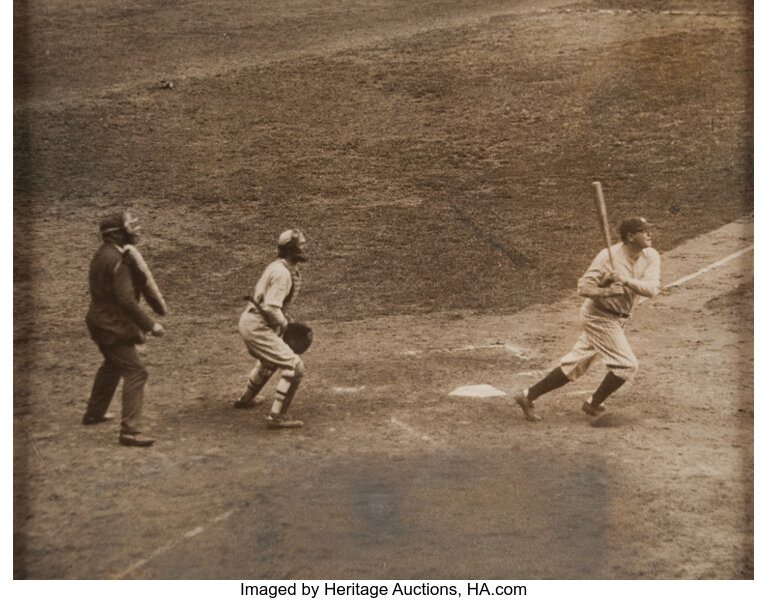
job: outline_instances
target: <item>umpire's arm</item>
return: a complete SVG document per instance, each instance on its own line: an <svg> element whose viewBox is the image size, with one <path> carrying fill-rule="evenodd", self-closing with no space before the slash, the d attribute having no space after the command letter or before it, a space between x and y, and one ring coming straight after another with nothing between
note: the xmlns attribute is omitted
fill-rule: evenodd
<svg viewBox="0 0 767 600"><path fill-rule="evenodd" d="M147 332L151 331L155 326L155 322L139 305L137 300L130 269L125 263L120 262L115 270L113 280L114 284L115 298L118 304L125 312L128 316L142 331Z"/></svg>

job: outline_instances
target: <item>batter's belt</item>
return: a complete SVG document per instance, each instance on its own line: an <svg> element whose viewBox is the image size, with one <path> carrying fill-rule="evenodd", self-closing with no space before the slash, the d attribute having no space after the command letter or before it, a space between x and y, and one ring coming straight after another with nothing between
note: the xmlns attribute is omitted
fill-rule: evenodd
<svg viewBox="0 0 767 600"><path fill-rule="evenodd" d="M606 313L613 316L626 319L630 317L630 313L626 313L615 311L604 306L594 303L595 308L602 312Z"/></svg>

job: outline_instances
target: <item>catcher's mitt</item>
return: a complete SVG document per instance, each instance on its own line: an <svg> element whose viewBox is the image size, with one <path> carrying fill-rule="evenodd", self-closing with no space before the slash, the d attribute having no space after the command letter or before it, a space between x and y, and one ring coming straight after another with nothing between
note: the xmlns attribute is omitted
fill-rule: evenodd
<svg viewBox="0 0 767 600"><path fill-rule="evenodd" d="M306 324L301 322L290 322L287 327L284 333L283 338L287 345L297 354L302 354L308 349L312 342L313 338L312 328Z"/></svg>

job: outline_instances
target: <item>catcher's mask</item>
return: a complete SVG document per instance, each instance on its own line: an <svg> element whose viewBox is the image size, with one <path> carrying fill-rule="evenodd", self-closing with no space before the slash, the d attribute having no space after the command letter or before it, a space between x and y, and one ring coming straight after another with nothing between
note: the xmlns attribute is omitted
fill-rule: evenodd
<svg viewBox="0 0 767 600"><path fill-rule="evenodd" d="M130 211L126 210L121 213L112 214L101 220L100 227L100 232L102 237L119 232L125 233L128 243L134 243L138 238L140 227L137 225L138 219L132 217Z"/></svg>
<svg viewBox="0 0 767 600"><path fill-rule="evenodd" d="M303 262L307 261L305 246L306 246L306 240L300 229L289 229L280 234L278 241L278 256L281 258L291 258L296 262Z"/></svg>

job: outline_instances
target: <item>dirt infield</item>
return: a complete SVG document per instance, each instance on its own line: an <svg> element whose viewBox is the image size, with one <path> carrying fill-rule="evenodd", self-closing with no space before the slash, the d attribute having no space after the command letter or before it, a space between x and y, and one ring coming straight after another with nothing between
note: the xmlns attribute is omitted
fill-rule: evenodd
<svg viewBox="0 0 767 600"><path fill-rule="evenodd" d="M32 579L749 579L754 577L753 304L753 15L746 3L732 1L656 2L292 0L288 2L149 2L14 2L14 577ZM623 214L641 213L655 223L665 284L696 274L638 307L627 334L642 364L637 379L609 400L609 414L591 423L578 406L602 375L601 368L539 402L542 423L529 425L508 397L479 399L448 396L457 386L485 383L511 393L551 367L577 335L576 280L600 246L589 182L603 180L613 226ZM143 222L143 251L170 305L166 338L150 341L143 355L150 372L146 424L159 441L147 451L120 447L115 425L84 428L78 425L100 356L86 333L87 269L102 212L129 205ZM308 425L297 432L268 432L263 412L230 409L252 364L235 330L241 302L272 255L278 232L294 224L306 231L312 256L294 316L316 327L295 411Z"/></svg>

